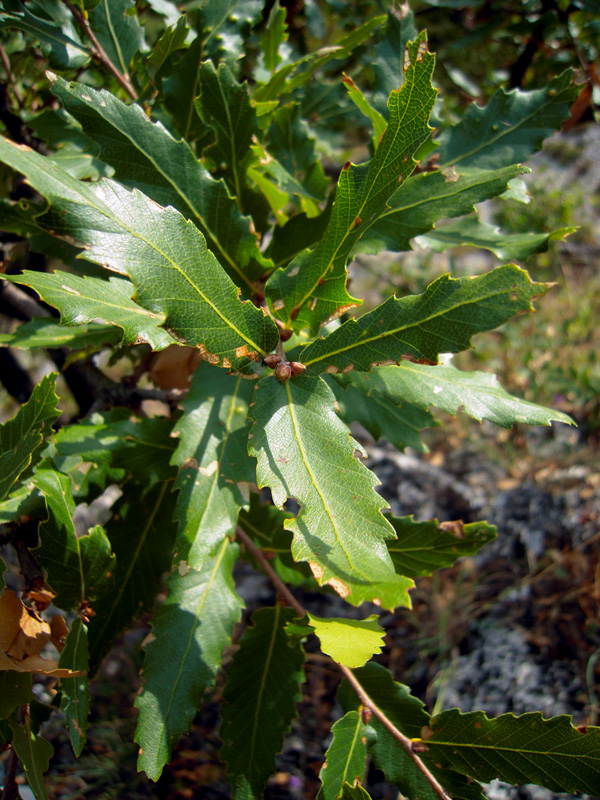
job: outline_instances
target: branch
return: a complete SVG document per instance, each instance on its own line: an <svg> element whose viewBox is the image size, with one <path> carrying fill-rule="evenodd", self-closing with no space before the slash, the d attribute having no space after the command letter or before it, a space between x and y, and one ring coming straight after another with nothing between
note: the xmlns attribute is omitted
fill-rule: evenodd
<svg viewBox="0 0 600 800"><path fill-rule="evenodd" d="M115 78L124 89L133 101L137 101L137 96L128 76L121 73L113 63L100 43L93 32L86 17L68 0L61 0L69 9L81 27L84 33L92 44L92 56L96 58Z"/></svg>
<svg viewBox="0 0 600 800"><path fill-rule="evenodd" d="M364 690L349 668L340 664L336 664L356 693L362 704L372 712L403 748L434 791L440 800L452 800L448 794L413 749L413 742L395 726ZM271 581L277 592L302 618L306 615L306 611L273 569L263 552L242 529L239 525L236 529L236 536L242 542L259 564L264 572Z"/></svg>

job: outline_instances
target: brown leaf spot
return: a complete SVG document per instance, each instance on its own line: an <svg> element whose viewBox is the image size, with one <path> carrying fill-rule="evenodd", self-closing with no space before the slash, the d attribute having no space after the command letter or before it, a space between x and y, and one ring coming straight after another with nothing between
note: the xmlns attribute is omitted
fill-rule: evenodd
<svg viewBox="0 0 600 800"><path fill-rule="evenodd" d="M235 354L236 358L240 358L247 357L248 355L248 349L246 345L243 345L235 349Z"/></svg>
<svg viewBox="0 0 600 800"><path fill-rule="evenodd" d="M324 284L325 283L325 279L324 278L320 278L317 283L319 286Z"/></svg>
<svg viewBox="0 0 600 800"><path fill-rule="evenodd" d="M331 374L335 374L339 372L339 368L337 366L333 365L329 365L325 370L326 373Z"/></svg>
<svg viewBox="0 0 600 800"><path fill-rule="evenodd" d="M351 163L350 161L347 161L342 168L343 171L350 169Z"/></svg>
<svg viewBox="0 0 600 800"><path fill-rule="evenodd" d="M461 520L455 520L453 521L445 521L440 523L438 527L440 529L450 533L458 539L465 539L464 526L464 522Z"/></svg>
<svg viewBox="0 0 600 800"><path fill-rule="evenodd" d="M512 294L511 292L510 299L511 301L516 302L518 299L518 294L517 292L513 292Z"/></svg>
<svg viewBox="0 0 600 800"><path fill-rule="evenodd" d="M297 307L296 307L291 311L290 316L290 320L295 320L298 315L300 309Z"/></svg>
<svg viewBox="0 0 600 800"><path fill-rule="evenodd" d="M198 471L199 469L199 464L196 458L190 457L185 459L181 469L190 469Z"/></svg>
<svg viewBox="0 0 600 800"><path fill-rule="evenodd" d="M351 88L357 88L356 84L351 77L349 77L346 73L342 72L342 80L345 85Z"/></svg>
<svg viewBox="0 0 600 800"><path fill-rule="evenodd" d="M357 216L354 221L354 225L355 227L359 227L362 221L360 216Z"/></svg>
<svg viewBox="0 0 600 800"><path fill-rule="evenodd" d="M351 592L351 591L347 584L341 580L337 578L332 578L326 581L326 585L329 585L343 598L347 597Z"/></svg>
<svg viewBox="0 0 600 800"><path fill-rule="evenodd" d="M411 748L414 753L421 754L429 752L429 747L422 742L414 741Z"/></svg>
<svg viewBox="0 0 600 800"><path fill-rule="evenodd" d="M434 736L434 732L431 728L427 726L423 726L422 730L421 731L421 739L427 740Z"/></svg>
<svg viewBox="0 0 600 800"><path fill-rule="evenodd" d="M318 581L322 578L324 574L324 570L322 566L316 562L309 562L309 566L316 580Z"/></svg>
<svg viewBox="0 0 600 800"><path fill-rule="evenodd" d="M354 364L348 364L350 365L346 365L342 370L343 373L345 374L350 371L354 370Z"/></svg>
<svg viewBox="0 0 600 800"><path fill-rule="evenodd" d="M398 183L401 183L403 179L403 175L402 173L398 175L397 180Z"/></svg>

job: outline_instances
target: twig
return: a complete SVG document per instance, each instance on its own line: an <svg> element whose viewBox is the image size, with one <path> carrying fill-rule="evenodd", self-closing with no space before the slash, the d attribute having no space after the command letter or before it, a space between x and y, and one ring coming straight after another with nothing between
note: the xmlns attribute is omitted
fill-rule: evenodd
<svg viewBox="0 0 600 800"><path fill-rule="evenodd" d="M137 96L128 76L121 73L113 63L100 43L93 32L87 20L75 6L68 0L61 0L69 9L81 27L84 33L92 44L92 55L100 61L104 66L115 78L125 90L133 101L137 100Z"/></svg>
<svg viewBox="0 0 600 800"><path fill-rule="evenodd" d="M413 750L413 742L395 726L365 691L350 669L344 665L338 664L340 670L356 693L363 706L368 707L403 748L434 791L440 800L452 800L448 794L420 758ZM263 552L239 526L236 529L236 536L246 546L273 584L278 593L301 617L305 617L306 611L279 577L269 563Z"/></svg>
<svg viewBox="0 0 600 800"><path fill-rule="evenodd" d="M19 107L23 108L23 100L16 86L16 79L14 74L7 54L2 44L0 44L0 58L7 74L7 79L10 85L11 90L16 100Z"/></svg>
<svg viewBox="0 0 600 800"><path fill-rule="evenodd" d="M3 281L2 286L2 297L6 300L17 310L25 316L30 318L37 317L51 317L50 312L39 302L17 286L7 281Z"/></svg>

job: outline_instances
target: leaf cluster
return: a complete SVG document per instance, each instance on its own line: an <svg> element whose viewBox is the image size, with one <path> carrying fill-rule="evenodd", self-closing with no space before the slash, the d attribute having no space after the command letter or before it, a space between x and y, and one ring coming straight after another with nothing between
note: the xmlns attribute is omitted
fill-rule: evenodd
<svg viewBox="0 0 600 800"><path fill-rule="evenodd" d="M6 0L0 13L1 46L15 57L7 78L14 111L1 139L3 231L17 247L0 279L13 320L0 335L1 352L46 353L62 375L44 377L0 432L0 525L19 556L25 581L20 601L5 585L0 601L12 610L0 618L1 736L12 745L38 798L47 797L42 775L51 754L31 711L31 671L60 677L60 703L76 755L84 748L89 709L88 681L115 640L146 612L155 612L145 650L136 741L140 746L139 768L156 781L207 692L222 684L222 755L235 798L261 797L302 694L306 643L315 633L322 649L354 683L339 690L346 715L333 726L319 798L362 797L367 755L407 798L434 797L438 782L456 798L483 798L482 782L496 775L569 791L599 788L598 728L579 734L565 718L471 716L447 711L434 718L381 665L365 664L384 645L378 611L410 606L413 581L474 553L496 534L486 523L448 525L391 516L349 425L360 422L373 438L424 452L423 430L437 424L432 408L502 425L572 423L568 416L509 395L491 373L463 373L447 362L450 355L473 347L473 338L533 309L533 302L549 288L510 262L477 277L442 276L417 295L394 294L364 313L349 289L348 274L356 253L405 252L417 236L430 247L484 246L504 257L523 259L569 231L509 236L480 222L475 204L504 194L527 169L522 164L568 115L577 92L568 69L535 91L498 89L485 106L471 105L461 118L434 131L434 57L412 14L395 7L341 30L335 42L317 40L332 10L310 16L258 0L152 1L141 12L128 0L66 4ZM279 600L247 616L235 582L241 558L265 570L279 591ZM326 617L306 612L289 587L336 595L369 615ZM49 632L41 615L50 603L72 615L71 627ZM48 667L28 640L44 633L61 653ZM47 59L46 77L32 77L33 57ZM61 416L56 388L71 405Z"/></svg>

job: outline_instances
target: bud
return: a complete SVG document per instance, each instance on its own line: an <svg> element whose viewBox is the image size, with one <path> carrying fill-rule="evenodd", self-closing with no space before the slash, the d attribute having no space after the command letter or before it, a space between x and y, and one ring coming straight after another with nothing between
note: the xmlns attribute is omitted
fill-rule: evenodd
<svg viewBox="0 0 600 800"><path fill-rule="evenodd" d="M290 362L291 373L293 377L303 374L306 370L305 365L299 362Z"/></svg>
<svg viewBox="0 0 600 800"><path fill-rule="evenodd" d="M275 375L277 379L281 382L288 381L292 374L291 365L287 362L280 362L275 369Z"/></svg>
<svg viewBox="0 0 600 800"><path fill-rule="evenodd" d="M281 360L279 356L275 354L270 354L263 359L263 363L268 367L272 369L275 369Z"/></svg>

